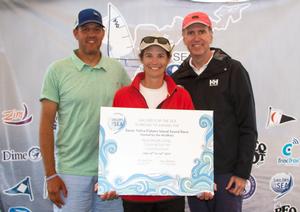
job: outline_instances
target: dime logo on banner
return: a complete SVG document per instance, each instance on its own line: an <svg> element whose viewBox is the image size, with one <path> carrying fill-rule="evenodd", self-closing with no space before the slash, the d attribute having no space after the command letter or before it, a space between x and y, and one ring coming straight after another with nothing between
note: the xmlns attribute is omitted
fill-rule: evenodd
<svg viewBox="0 0 300 212"><path fill-rule="evenodd" d="M270 182L270 186L271 190L277 194L279 194L274 198L274 202L275 201L286 195L287 193L291 191L294 185L293 178L291 174L281 173L277 173L271 178Z"/></svg>
<svg viewBox="0 0 300 212"><path fill-rule="evenodd" d="M284 114L281 110L273 108L270 106L269 108L267 121L266 128L268 128L281 125L282 124L288 122L297 120L294 117Z"/></svg>
<svg viewBox="0 0 300 212"><path fill-rule="evenodd" d="M3 191L4 194L14 196L25 195L29 197L30 201L33 201L34 199L31 185L31 181L29 176L27 176L15 185L8 189Z"/></svg>
<svg viewBox="0 0 300 212"><path fill-rule="evenodd" d="M25 125L31 122L32 120L32 115L29 115L28 112L27 104L23 103L24 110L19 110L15 109L3 111L2 114L2 123L9 125L13 125L18 126Z"/></svg>
<svg viewBox="0 0 300 212"><path fill-rule="evenodd" d="M277 162L278 165L295 166L299 166L300 162L300 157L293 157L293 149L300 146L299 144L299 140L296 138L292 138L290 142L283 145L282 150L282 157L278 157Z"/></svg>
<svg viewBox="0 0 300 212"><path fill-rule="evenodd" d="M249 178L247 181L245 189L243 195L243 199L246 200L250 199L253 195L254 196L256 189L256 181L255 179L251 174Z"/></svg>
<svg viewBox="0 0 300 212"><path fill-rule="evenodd" d="M42 156L41 158L40 148L37 146L33 146L26 152L17 152L11 149L12 150L2 150L1 153L1 159L3 162L20 161L27 161L29 160L33 162L37 162L41 160Z"/></svg>

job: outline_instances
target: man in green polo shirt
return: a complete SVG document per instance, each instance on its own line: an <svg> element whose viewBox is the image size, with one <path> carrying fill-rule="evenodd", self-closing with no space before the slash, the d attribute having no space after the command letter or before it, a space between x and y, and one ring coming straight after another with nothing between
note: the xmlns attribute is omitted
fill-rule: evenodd
<svg viewBox="0 0 300 212"><path fill-rule="evenodd" d="M121 65L121 64L114 60L103 56L100 51L100 47L104 36L104 27L102 24L102 18L99 12L93 9L86 9L79 12L73 32L74 36L78 40L79 48L73 52L71 56L55 62L49 67L43 83L41 98L40 145L43 158L47 183L49 199L54 203L54 211L122 211L122 204L119 199L110 201L102 201L93 190L94 185L97 181L98 167L98 146L99 124L99 115L101 106L110 106L115 92L121 87L130 83L130 79ZM53 127L57 113L59 127L56 139L54 139Z"/></svg>

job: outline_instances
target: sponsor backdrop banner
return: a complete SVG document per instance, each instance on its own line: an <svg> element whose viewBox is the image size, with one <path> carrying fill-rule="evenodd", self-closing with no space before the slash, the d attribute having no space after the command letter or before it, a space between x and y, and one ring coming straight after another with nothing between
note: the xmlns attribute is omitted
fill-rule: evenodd
<svg viewBox="0 0 300 212"><path fill-rule="evenodd" d="M69 55L76 46L72 31L75 16L81 9L91 7L98 9L103 15L106 33L102 48L103 54L118 59L132 76L141 69L137 55L139 41L143 36L158 32L168 37L175 46L171 63L168 68L168 73L174 72L178 66L188 55L181 38L181 21L187 13L198 10L206 11L214 23L214 39L213 46L219 47L243 63L251 77L256 103L259 137L253 162L253 170L244 193L244 211L298 211L300 207L299 199L300 189L300 130L300 98L299 94L300 64L299 60L300 44L297 37L300 33L300 1L292 0L154 0L132 0L128 1L116 0L88 0L84 1L72 0L53 1L19 0L0 0L0 110L1 114L0 131L1 164L0 169L0 211L51 211L51 205L47 198L44 174L38 140L38 131L40 107L39 96L43 77L48 66L52 61Z"/></svg>

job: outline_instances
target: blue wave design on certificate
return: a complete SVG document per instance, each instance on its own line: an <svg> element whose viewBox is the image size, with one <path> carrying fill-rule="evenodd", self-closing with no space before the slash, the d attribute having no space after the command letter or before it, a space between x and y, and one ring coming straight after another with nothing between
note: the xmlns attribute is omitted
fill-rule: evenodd
<svg viewBox="0 0 300 212"><path fill-rule="evenodd" d="M203 149L199 157L194 159L194 165L191 171L190 177L170 176L166 175L150 176L142 174L135 174L126 179L122 179L121 177L117 177L113 182L109 182L104 176L107 171L108 158L110 154L115 154L118 148L116 143L114 140L105 138L105 129L100 125L100 141L99 164L99 175L98 179L99 189L98 187L99 193L104 193L108 191L116 191L120 195L124 194L129 195L183 195L181 196L190 195L195 195L199 194L199 191L209 191L213 192L213 125L212 116L205 114L199 118L199 126L205 129Z"/></svg>

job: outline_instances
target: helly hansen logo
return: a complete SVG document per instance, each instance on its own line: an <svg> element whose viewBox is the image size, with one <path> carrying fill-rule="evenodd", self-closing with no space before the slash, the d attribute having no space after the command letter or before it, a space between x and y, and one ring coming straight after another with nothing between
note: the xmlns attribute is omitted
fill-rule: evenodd
<svg viewBox="0 0 300 212"><path fill-rule="evenodd" d="M209 80L209 86L212 87L218 86L218 79L213 79Z"/></svg>

